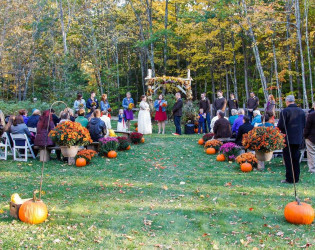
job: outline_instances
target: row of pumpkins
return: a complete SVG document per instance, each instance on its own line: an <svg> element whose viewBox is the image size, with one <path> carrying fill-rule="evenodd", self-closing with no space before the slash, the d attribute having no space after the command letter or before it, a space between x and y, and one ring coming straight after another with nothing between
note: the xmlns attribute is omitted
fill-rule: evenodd
<svg viewBox="0 0 315 250"><path fill-rule="evenodd" d="M301 202L297 199L296 201L288 203L285 207L284 211L284 215L286 219L289 223L296 224L311 224L314 220L314 210L311 205L303 202ZM249 172L253 169L251 164L247 163L244 163L240 165L241 169L241 171L245 172ZM206 150L206 154L212 155L216 154L216 150L213 148L207 148ZM221 162L225 161L225 157L224 154L219 154L216 158L217 161ZM203 145L204 143L203 139L202 138L198 140L198 145Z"/></svg>

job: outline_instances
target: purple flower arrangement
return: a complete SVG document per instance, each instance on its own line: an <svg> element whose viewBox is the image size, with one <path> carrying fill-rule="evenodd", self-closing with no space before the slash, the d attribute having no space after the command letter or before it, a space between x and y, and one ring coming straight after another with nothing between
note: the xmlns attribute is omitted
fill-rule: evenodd
<svg viewBox="0 0 315 250"><path fill-rule="evenodd" d="M234 143L230 142L224 144L220 147L220 151L225 157L228 161L235 161L236 157L239 155L241 148Z"/></svg>
<svg viewBox="0 0 315 250"><path fill-rule="evenodd" d="M99 139L100 145L100 153L105 155L110 151L116 151L119 145L118 139L114 137L106 137L108 138L103 138Z"/></svg>

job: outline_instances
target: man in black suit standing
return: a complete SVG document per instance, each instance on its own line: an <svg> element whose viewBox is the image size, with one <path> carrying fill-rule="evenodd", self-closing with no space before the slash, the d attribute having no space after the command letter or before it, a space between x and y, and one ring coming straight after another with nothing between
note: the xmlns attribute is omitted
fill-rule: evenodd
<svg viewBox="0 0 315 250"><path fill-rule="evenodd" d="M251 92L250 95L250 97L247 102L248 113L249 119L250 117L250 122L252 122L253 112L253 111L257 109L259 104L259 100L258 97L255 96L254 92Z"/></svg>
<svg viewBox="0 0 315 250"><path fill-rule="evenodd" d="M283 150L283 155L286 168L286 179L281 181L283 183L293 183L293 173L295 180L296 184L299 180L300 172L300 164L299 160L300 156L299 148L302 143L303 139L303 132L305 125L305 115L304 111L295 104L295 99L293 95L288 95L286 98L286 108L281 111L278 126L282 133L286 134L286 146ZM292 170L290 154L291 154L294 174Z"/></svg>
<svg viewBox="0 0 315 250"><path fill-rule="evenodd" d="M176 102L173 107L173 112L174 122L176 129L176 133L173 133L173 135L181 135L181 120L182 112L183 102L181 98L181 94L178 92L175 94Z"/></svg>

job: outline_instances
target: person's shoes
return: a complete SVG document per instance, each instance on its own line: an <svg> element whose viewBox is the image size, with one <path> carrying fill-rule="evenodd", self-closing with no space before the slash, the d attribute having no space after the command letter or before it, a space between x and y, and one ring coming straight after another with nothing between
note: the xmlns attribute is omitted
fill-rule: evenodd
<svg viewBox="0 0 315 250"><path fill-rule="evenodd" d="M176 133L172 133L172 135L178 136L180 135Z"/></svg>
<svg viewBox="0 0 315 250"><path fill-rule="evenodd" d="M164 135L165 133L163 130L162 134Z"/></svg>
<svg viewBox="0 0 315 250"><path fill-rule="evenodd" d="M281 180L281 183L285 183L292 184L286 180Z"/></svg>

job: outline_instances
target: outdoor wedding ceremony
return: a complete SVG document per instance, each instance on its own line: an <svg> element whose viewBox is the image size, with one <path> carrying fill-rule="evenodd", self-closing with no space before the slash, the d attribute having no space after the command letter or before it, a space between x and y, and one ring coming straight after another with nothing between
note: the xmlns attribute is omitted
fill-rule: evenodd
<svg viewBox="0 0 315 250"><path fill-rule="evenodd" d="M258 1L240 0L94 0L16 1L0 0L0 249L227 249L315 249L314 209L315 205L315 2L308 0Z"/></svg>

